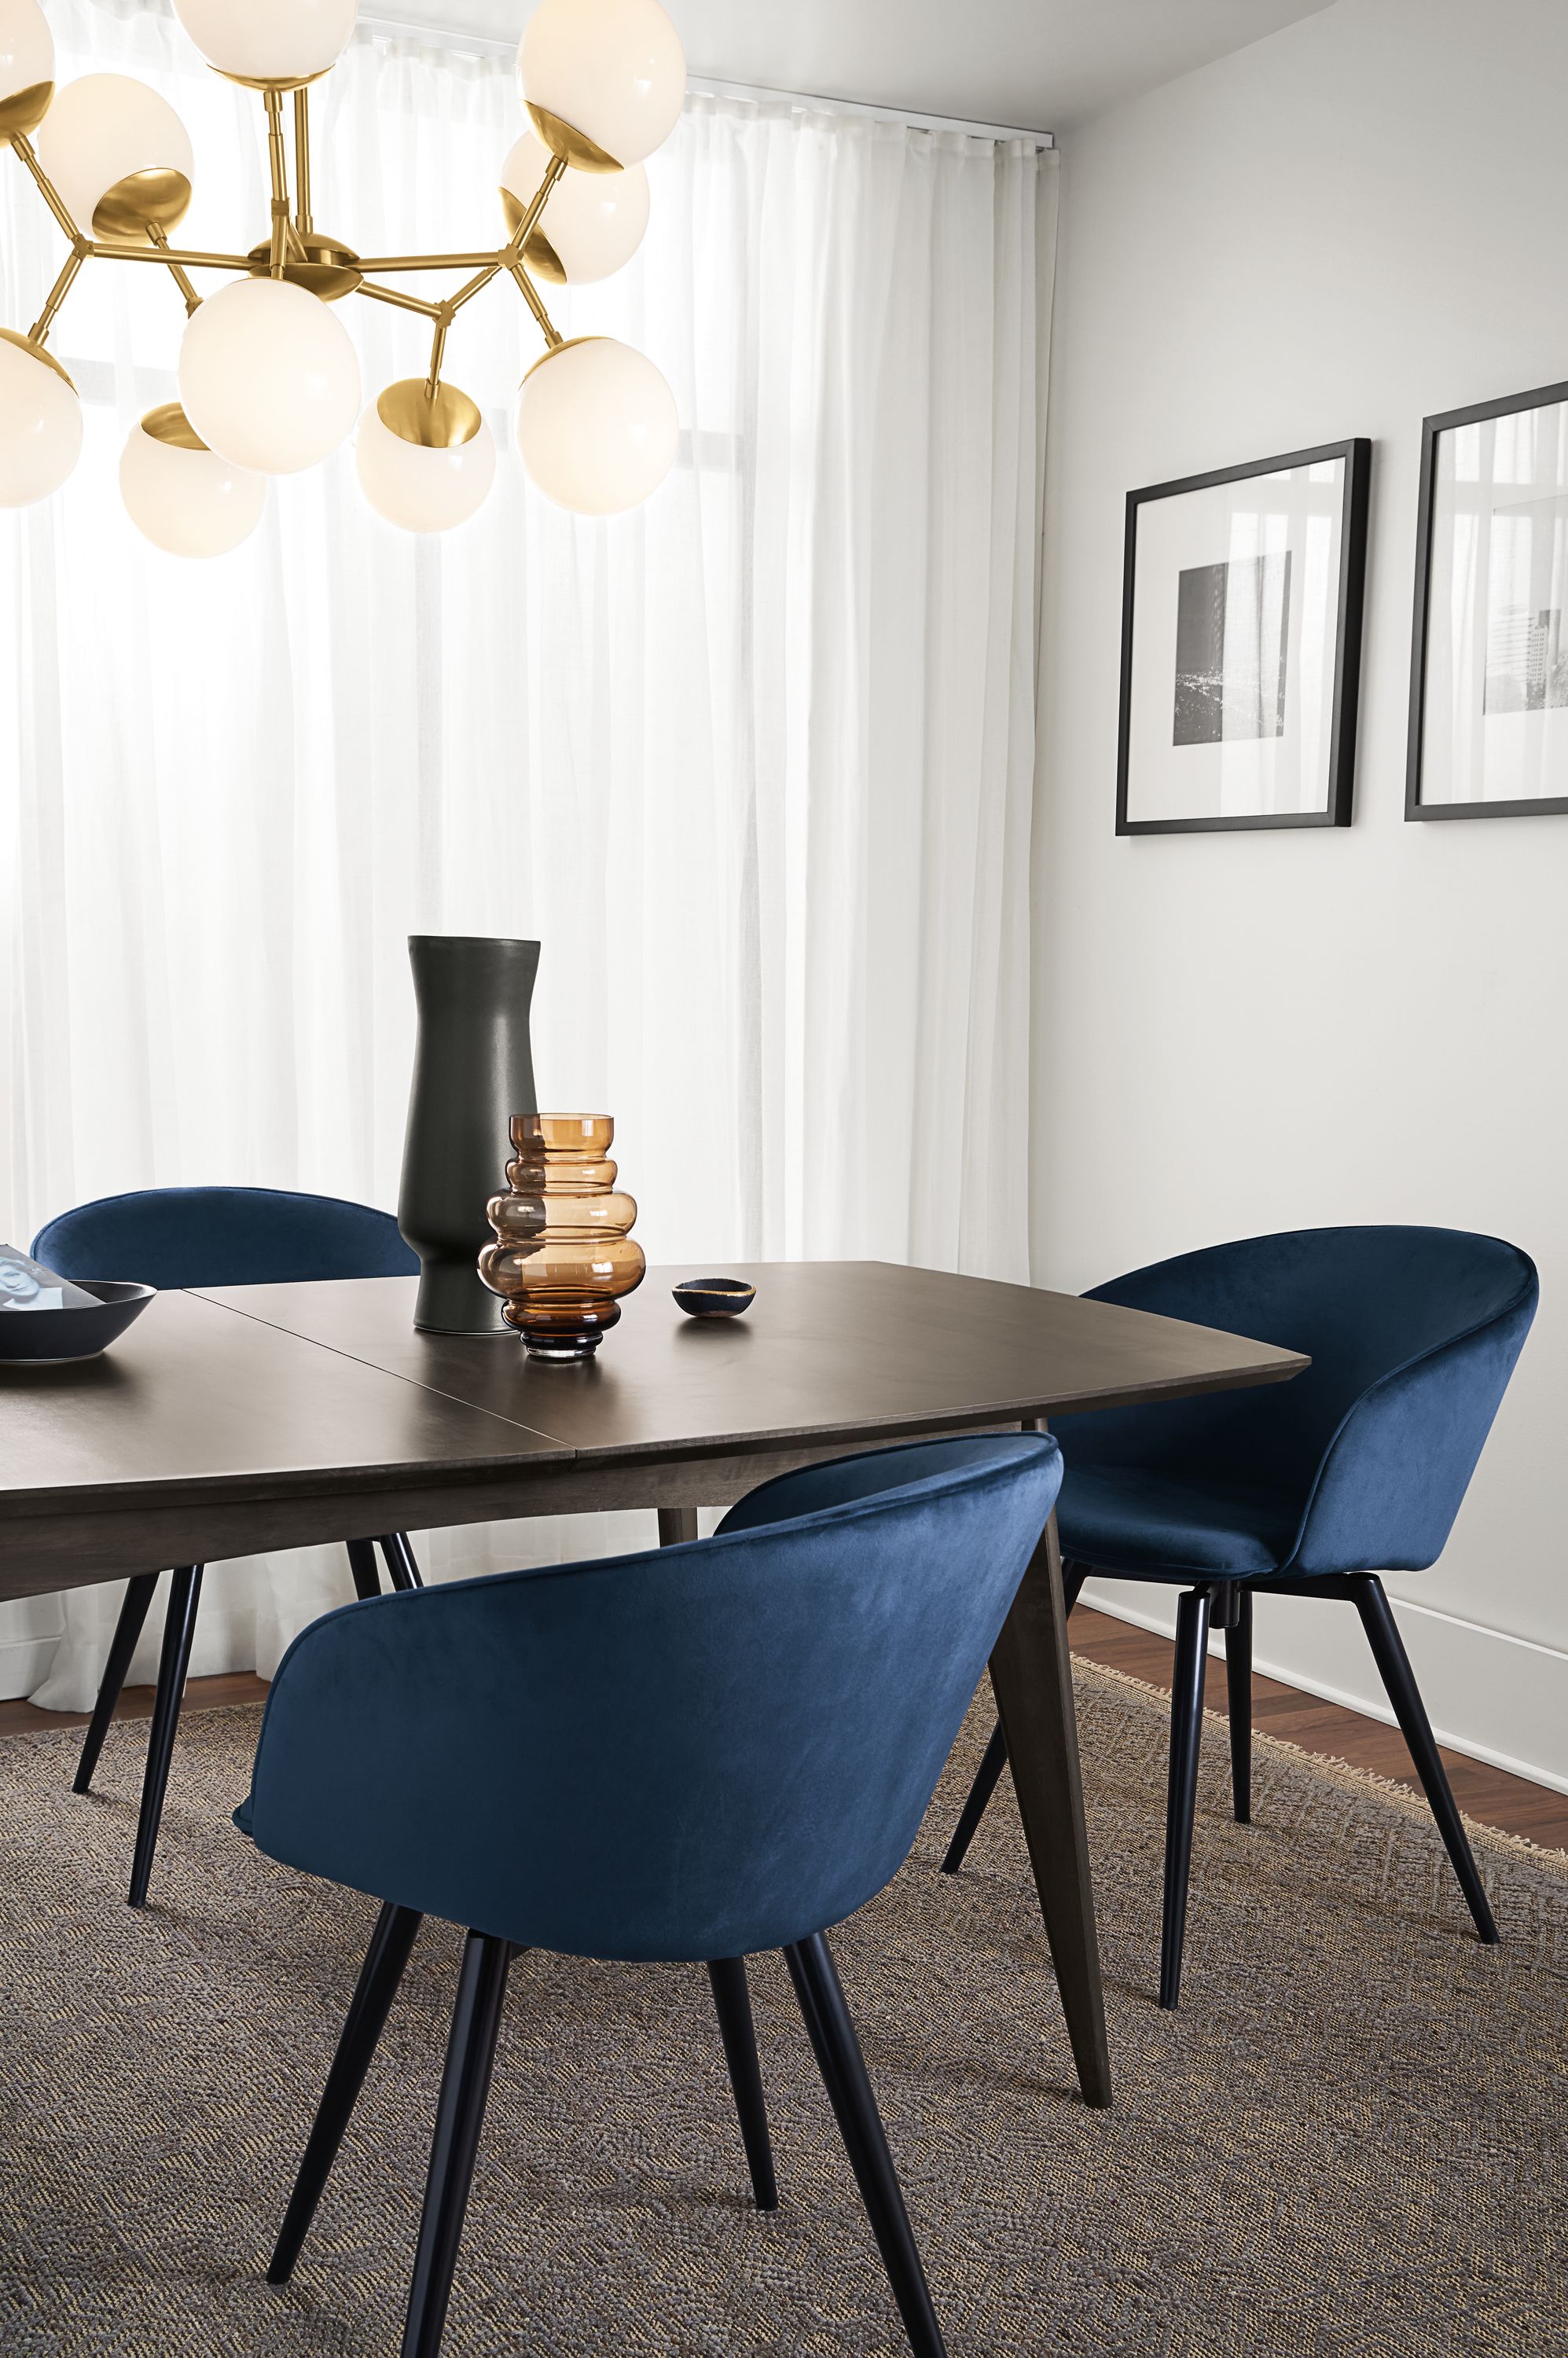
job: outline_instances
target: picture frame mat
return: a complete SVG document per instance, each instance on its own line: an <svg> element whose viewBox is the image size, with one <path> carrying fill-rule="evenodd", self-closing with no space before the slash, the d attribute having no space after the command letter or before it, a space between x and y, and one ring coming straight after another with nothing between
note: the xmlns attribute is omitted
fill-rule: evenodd
<svg viewBox="0 0 1568 2358"><path fill-rule="evenodd" d="M1119 835L1350 824L1371 454L1370 440L1357 438L1147 487L1128 495L1124 568L1117 825ZM1171 704L1163 699L1174 685L1175 602L1167 590L1174 549L1143 538L1144 518L1166 503L1330 467L1336 469L1338 503L1334 521L1327 590L1334 632L1331 658L1325 650L1318 712L1325 782L1323 799L1311 806L1227 812L1203 808L1198 795L1189 795L1181 806L1151 810L1133 776L1134 756L1150 741L1162 752L1171 750ZM1289 682L1292 665L1298 699L1301 683L1300 642L1303 614L1298 600L1287 669L1286 727L1290 728ZM1162 618L1157 607L1153 651L1145 653L1139 633L1147 629L1152 600L1167 599ZM1211 793L1216 763L1209 764Z"/></svg>

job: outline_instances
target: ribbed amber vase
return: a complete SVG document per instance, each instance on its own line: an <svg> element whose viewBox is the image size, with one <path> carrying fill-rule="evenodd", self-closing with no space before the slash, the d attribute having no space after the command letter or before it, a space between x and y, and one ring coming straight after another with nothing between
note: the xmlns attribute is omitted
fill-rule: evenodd
<svg viewBox="0 0 1568 2358"><path fill-rule="evenodd" d="M491 1198L486 1211L497 1240L481 1253L477 1268L485 1285L505 1300L504 1321L522 1334L532 1357L557 1362L588 1357L621 1315L617 1299L638 1286L646 1269L643 1250L629 1237L638 1211L634 1199L615 1188L618 1166L607 1155L615 1133L612 1117L569 1114L525 1114L514 1118L509 1127L515 1157L507 1166L508 1192Z"/></svg>

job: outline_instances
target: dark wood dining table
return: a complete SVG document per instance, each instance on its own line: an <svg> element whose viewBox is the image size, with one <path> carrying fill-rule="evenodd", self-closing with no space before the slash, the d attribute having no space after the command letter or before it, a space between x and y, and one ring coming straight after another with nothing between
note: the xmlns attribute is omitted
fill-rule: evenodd
<svg viewBox="0 0 1568 2358"><path fill-rule="evenodd" d="M665 1543L696 1536L697 1509L726 1505L787 1467L916 1437L1045 1424L1055 1414L1287 1379L1307 1364L1300 1355L1206 1328L1028 1287L883 1263L745 1265L758 1298L743 1319L692 1321L670 1299L682 1271L653 1269L592 1361L567 1367L529 1361L515 1336L455 1336L415 1332L413 1278L257 1286L159 1294L108 1355L59 1368L0 1367L0 1600L274 1549L519 1517L621 1509L656 1509ZM1109 2104L1111 2083L1054 1521L1043 1536L991 1660L991 1678L1080 2086L1088 2104Z"/></svg>

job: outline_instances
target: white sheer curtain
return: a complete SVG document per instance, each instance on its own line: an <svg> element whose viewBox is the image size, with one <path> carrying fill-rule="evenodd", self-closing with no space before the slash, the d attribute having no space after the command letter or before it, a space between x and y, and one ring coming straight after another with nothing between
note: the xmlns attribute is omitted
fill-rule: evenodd
<svg viewBox="0 0 1568 2358"><path fill-rule="evenodd" d="M653 1258L868 1255L1023 1277L1029 1016L1027 907L1044 388L1054 229L1054 154L796 106L696 99L653 170L654 226L630 272L558 304L564 331L602 325L647 348L673 382L686 433L674 478L643 513L581 525L526 491L509 441L509 400L538 336L503 280L461 316L447 371L485 406L504 455L488 509L449 543L415 544L364 508L349 452L276 488L254 541L217 566L184 567L144 545L120 509L114 471L129 426L173 390L181 306L163 273L96 267L78 284L53 338L88 407L84 460L57 502L0 521L0 909L5 929L3 1235L21 1242L62 1206L123 1188L209 1180L304 1186L394 1204L413 1028L405 939L415 929L535 935L544 942L535 1032L541 1099L609 1108ZM508 67L362 36L319 103L316 219L363 251L481 244L499 233L498 166L520 123ZM63 75L115 68L149 79L179 107L196 143L199 193L182 236L200 247L259 238L265 214L258 104L208 72L163 7L50 0ZM349 1592L338 1549L226 1568L209 1580L194 1668L270 1667L295 1628ZM0 1638L60 1708L90 1698L120 1590L0 1609ZM58 239L15 164L0 178L4 319L30 320L56 265ZM433 1539L422 1550L438 1573L630 1542L637 1519ZM344 306L372 390L424 364L419 321L361 301Z"/></svg>

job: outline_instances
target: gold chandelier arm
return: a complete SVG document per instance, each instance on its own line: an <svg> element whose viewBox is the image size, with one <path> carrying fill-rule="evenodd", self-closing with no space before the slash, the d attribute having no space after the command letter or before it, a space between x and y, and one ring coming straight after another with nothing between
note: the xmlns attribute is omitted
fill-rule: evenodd
<svg viewBox="0 0 1568 2358"><path fill-rule="evenodd" d="M45 341L50 328L74 281L91 254L91 246L87 241L77 238L68 257L58 276L38 319L29 331L28 341L40 345Z"/></svg>
<svg viewBox="0 0 1568 2358"><path fill-rule="evenodd" d="M436 270L474 269L482 266L504 266L509 247L479 252L430 254L378 255L362 258L358 266L365 271L402 273Z"/></svg>
<svg viewBox="0 0 1568 2358"><path fill-rule="evenodd" d="M511 275L521 291L550 349L555 351L562 344L563 339L554 326L532 280L521 261L514 260L509 265Z"/></svg>
<svg viewBox="0 0 1568 2358"><path fill-rule="evenodd" d="M249 275L254 267L248 256L164 246L138 246L121 242L97 241L88 247L89 257L104 260L148 263L163 267L178 265L184 269L211 268Z"/></svg>
<svg viewBox="0 0 1568 2358"><path fill-rule="evenodd" d="M263 93L267 123L269 160L271 178L271 237L270 276L282 280L290 249L290 228L287 163L282 124L282 93L276 87L267 87Z"/></svg>
<svg viewBox="0 0 1568 2358"><path fill-rule="evenodd" d="M373 282L365 276L353 290L357 294L418 314L433 321L440 317L442 307Z"/></svg>
<svg viewBox="0 0 1568 2358"><path fill-rule="evenodd" d="M192 315L202 300L180 264L168 257L168 238L160 224L155 222L148 225L147 234L152 243L159 251L161 258L165 258L171 276L185 302L188 317Z"/></svg>
<svg viewBox="0 0 1568 2358"><path fill-rule="evenodd" d="M451 320L452 306L445 303L438 309L435 324L427 388L429 398L434 402L439 389L441 366Z"/></svg>
<svg viewBox="0 0 1568 2358"><path fill-rule="evenodd" d="M505 265L503 253L492 259L448 300L448 307L454 313L480 292L495 277Z"/></svg>
<svg viewBox="0 0 1568 2358"><path fill-rule="evenodd" d="M294 93L294 135L296 175L296 224L302 237L309 234L313 229L308 100L308 86L301 85Z"/></svg>
<svg viewBox="0 0 1568 2358"><path fill-rule="evenodd" d="M508 245L489 259L462 287L434 308L435 324L427 390L432 403L438 395L448 335L457 312L504 270L514 275L552 350L562 342L524 267L521 257L526 240L567 166L565 160L556 156Z"/></svg>
<svg viewBox="0 0 1568 2358"><path fill-rule="evenodd" d="M551 193L568 168L565 158L553 156L547 172L508 244L449 300L454 312L467 303L503 270L510 270L514 262L520 259L526 242L544 210Z"/></svg>
<svg viewBox="0 0 1568 2358"><path fill-rule="evenodd" d="M13 134L10 144L31 174L58 224L74 246L81 242L81 233L52 183L44 172L29 139L25 134Z"/></svg>
<svg viewBox="0 0 1568 2358"><path fill-rule="evenodd" d="M567 158L558 155L553 155L546 175L529 205L518 222L507 250L510 255L520 256L552 193L568 168Z"/></svg>

